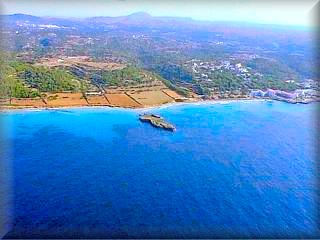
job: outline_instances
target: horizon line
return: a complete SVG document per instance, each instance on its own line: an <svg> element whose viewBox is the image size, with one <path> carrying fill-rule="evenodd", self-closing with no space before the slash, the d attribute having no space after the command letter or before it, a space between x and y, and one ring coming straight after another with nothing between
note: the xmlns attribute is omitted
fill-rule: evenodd
<svg viewBox="0 0 320 240"><path fill-rule="evenodd" d="M203 22L210 23L239 23L248 24L261 25L291 27L309 28L313 28L317 27L317 25L295 24L294 24L273 23L254 21L248 21L226 20L209 20L197 19L193 17L181 16L160 15L160 16L151 15L151 14L145 11L138 11L123 15L112 16L108 15L101 15L81 16L77 16L79 17L74 16L42 15L37 15L26 13L21 12L11 13L4 14L0 13L0 16L24 15L29 16L43 18L48 18L69 19L85 19L103 17L117 18L118 17L127 17L136 14L141 13L148 15L153 18L170 18L185 19L189 19L193 21Z"/></svg>

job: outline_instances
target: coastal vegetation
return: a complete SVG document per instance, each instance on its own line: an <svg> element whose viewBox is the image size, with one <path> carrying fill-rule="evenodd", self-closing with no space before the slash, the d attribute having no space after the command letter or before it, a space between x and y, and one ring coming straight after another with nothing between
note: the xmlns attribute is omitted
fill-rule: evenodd
<svg viewBox="0 0 320 240"><path fill-rule="evenodd" d="M265 81L273 80L274 81L283 82L283 80L286 80L299 79L299 74L293 70L287 65L279 61L273 59L265 58L258 58L251 60L247 63L247 67L248 67L261 74L264 76Z"/></svg>
<svg viewBox="0 0 320 240"><path fill-rule="evenodd" d="M264 79L260 77L256 77L252 78L252 81L248 83L248 88L253 89L260 89L265 90L270 88L271 89L276 89L286 91L292 91L297 89L300 87L295 83L291 82L287 83L283 81L278 81L280 80L275 79L271 76L268 76L268 77Z"/></svg>
<svg viewBox="0 0 320 240"><path fill-rule="evenodd" d="M19 61L13 61L5 64L3 68L0 85L1 96L20 98L28 98L39 97L42 92L54 92L71 91L73 92L80 91L83 86L77 78L71 73L65 70L61 69L54 69L42 67L35 66L30 64Z"/></svg>
<svg viewBox="0 0 320 240"><path fill-rule="evenodd" d="M126 68L116 70L108 71L102 71L101 76L100 74L102 82L108 86L134 86L154 80L156 80L151 77L146 75L148 74L139 69L135 67L131 66L124 67Z"/></svg>
<svg viewBox="0 0 320 240"><path fill-rule="evenodd" d="M16 69L12 66L8 65L5 61L1 65L1 70L0 93L0 97L3 98L13 97L20 98L31 98L40 96L40 92L37 89L33 88L25 83L22 79L20 79L17 75Z"/></svg>
<svg viewBox="0 0 320 240"><path fill-rule="evenodd" d="M3 98L13 97L18 98L31 98L38 97L40 96L40 92L36 89L31 88L28 86L22 81L14 75L12 74L13 75L8 75L0 81L0 97Z"/></svg>
<svg viewBox="0 0 320 240"><path fill-rule="evenodd" d="M162 82L170 89L185 97L190 97L190 90L186 88L180 87L174 84L170 81L165 79L162 79Z"/></svg>
<svg viewBox="0 0 320 240"><path fill-rule="evenodd" d="M15 61L11 63L11 67L15 70L16 75L27 84L32 87L37 89L42 92L49 92L70 91L79 91L81 85L79 81L76 76L69 72L63 69L48 68L40 66L36 66L25 63Z"/></svg>

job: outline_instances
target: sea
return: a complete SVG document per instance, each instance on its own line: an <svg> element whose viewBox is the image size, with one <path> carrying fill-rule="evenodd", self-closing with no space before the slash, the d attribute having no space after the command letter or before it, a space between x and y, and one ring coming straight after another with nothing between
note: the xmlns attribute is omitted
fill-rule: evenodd
<svg viewBox="0 0 320 240"><path fill-rule="evenodd" d="M154 108L134 109L93 107L40 110L18 110L1 113L1 118L6 127L2 142L8 144L6 161L11 165L12 213L12 226L5 238L198 238L320 238L319 219L318 149L319 143L317 115L318 103L306 104L290 104L273 101L237 101L233 102L176 104ZM159 114L177 127L175 133L155 128L147 123L140 122L138 116L144 113Z"/></svg>

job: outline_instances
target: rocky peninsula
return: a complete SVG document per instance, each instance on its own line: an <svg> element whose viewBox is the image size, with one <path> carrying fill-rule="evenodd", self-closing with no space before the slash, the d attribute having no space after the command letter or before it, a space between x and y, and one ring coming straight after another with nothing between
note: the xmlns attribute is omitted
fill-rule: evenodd
<svg viewBox="0 0 320 240"><path fill-rule="evenodd" d="M161 128L165 130L171 131L175 131L177 129L173 125L169 123L160 116L159 115L151 114L144 114L139 116L139 120L142 122L147 122L151 124L152 126L157 128Z"/></svg>

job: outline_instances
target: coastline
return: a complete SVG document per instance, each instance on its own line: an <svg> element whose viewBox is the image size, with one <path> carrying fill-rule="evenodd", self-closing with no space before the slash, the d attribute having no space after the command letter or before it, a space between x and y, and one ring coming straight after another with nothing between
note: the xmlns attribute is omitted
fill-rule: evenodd
<svg viewBox="0 0 320 240"><path fill-rule="evenodd" d="M217 104L227 104L239 102L258 102L275 101L269 99L247 98L241 99L230 99L208 100L187 101L183 102L173 102L151 106L135 107L112 106L108 105L104 106L98 105L85 105L81 106L81 105L74 106L70 105L71 106L51 107L18 107L6 108L0 107L0 113L18 112L21 111L25 112L34 111L60 110L73 109L120 109L131 110L139 112L157 109L169 108L174 106L191 105Z"/></svg>

